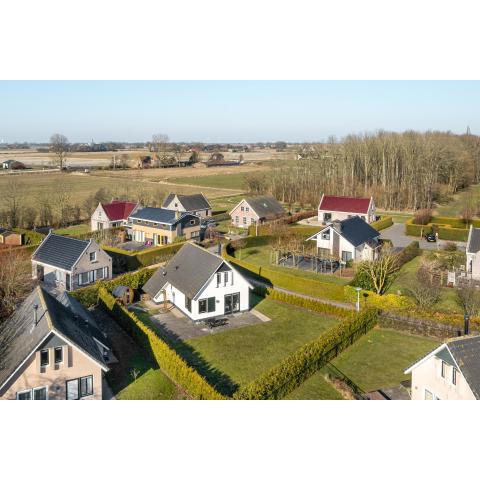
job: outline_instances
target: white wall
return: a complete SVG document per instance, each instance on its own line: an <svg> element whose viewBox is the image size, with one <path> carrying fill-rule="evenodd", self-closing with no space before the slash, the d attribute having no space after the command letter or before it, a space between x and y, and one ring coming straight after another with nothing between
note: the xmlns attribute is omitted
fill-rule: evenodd
<svg viewBox="0 0 480 480"><path fill-rule="evenodd" d="M104 223L103 224L103 228L106 229L110 228L110 222L101 204L99 204L93 213L91 217L91 230L94 231L98 230L98 222Z"/></svg>
<svg viewBox="0 0 480 480"><path fill-rule="evenodd" d="M470 273L470 262L472 262L472 268L471 277L475 279L480 279L480 255L471 253L467 253L467 257L466 270L469 275Z"/></svg>
<svg viewBox="0 0 480 480"><path fill-rule="evenodd" d="M452 367L447 364L445 378L441 377L441 359L435 356L433 356L415 368L412 372L412 391L411 395L413 400L425 400L425 388L441 400L461 400L463 399L476 400L468 384L459 371L457 374L457 384L453 385L451 380L452 378Z"/></svg>

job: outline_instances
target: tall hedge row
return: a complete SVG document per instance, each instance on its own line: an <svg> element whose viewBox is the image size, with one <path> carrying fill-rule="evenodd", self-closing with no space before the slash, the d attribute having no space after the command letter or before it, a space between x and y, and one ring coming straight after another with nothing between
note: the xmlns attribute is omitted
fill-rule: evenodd
<svg viewBox="0 0 480 480"><path fill-rule="evenodd" d="M351 344L358 338L363 335L377 323L378 317L378 310L370 309L358 314L353 315L348 319L341 321L335 326L331 328L316 339L306 344L255 380L241 388L235 393L234 398L239 399L280 399L286 396Z"/></svg>
<svg viewBox="0 0 480 480"><path fill-rule="evenodd" d="M429 223L425 225L414 224L412 219L407 220L405 223L405 234L413 236L420 236L432 231L437 232L440 239L452 241L466 241L468 237L469 228L461 219L446 217L433 217ZM471 223L476 227L480 225L480 220L473 220Z"/></svg>
<svg viewBox="0 0 480 480"><path fill-rule="evenodd" d="M155 333L153 326L149 321L140 320L136 314L128 310L117 302L113 296L109 293L105 287L101 286L98 291L99 302L111 315L114 320L135 339L137 343L150 353L164 372L175 382L183 387L193 398L198 399L220 400L226 398L212 387L197 371L192 368L165 342Z"/></svg>
<svg viewBox="0 0 480 480"><path fill-rule="evenodd" d="M393 218L390 216L385 216L376 221L371 223L371 226L378 231L382 230L389 227L393 225Z"/></svg>

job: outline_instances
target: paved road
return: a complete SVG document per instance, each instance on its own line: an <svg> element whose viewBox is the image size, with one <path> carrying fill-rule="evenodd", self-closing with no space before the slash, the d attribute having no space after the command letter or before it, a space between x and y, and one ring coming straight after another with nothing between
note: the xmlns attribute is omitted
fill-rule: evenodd
<svg viewBox="0 0 480 480"><path fill-rule="evenodd" d="M395 247L405 247L415 240L419 240L420 248L427 250L436 250L442 248L448 241L440 240L437 242L428 242L424 239L419 239L418 237L408 236L405 233L405 225L402 223L395 223L394 225L381 231L381 239L390 239ZM455 242L460 250L465 251L466 247L466 242Z"/></svg>

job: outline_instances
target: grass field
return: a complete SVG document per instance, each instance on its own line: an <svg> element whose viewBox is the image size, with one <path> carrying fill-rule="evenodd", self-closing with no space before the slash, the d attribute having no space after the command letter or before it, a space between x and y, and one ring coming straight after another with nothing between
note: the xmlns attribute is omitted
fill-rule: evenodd
<svg viewBox="0 0 480 480"><path fill-rule="evenodd" d="M209 336L200 337L192 339L187 342L211 367L226 374L235 384L242 385L253 380L304 344L318 336L330 327L338 323L335 318L317 314L310 311L267 299L260 302L256 307L259 311L273 320L262 324L228 331Z"/></svg>
<svg viewBox="0 0 480 480"><path fill-rule="evenodd" d="M343 400L342 396L338 390L325 380L323 372L319 371L307 380L299 387L288 395L285 399L292 400Z"/></svg>
<svg viewBox="0 0 480 480"><path fill-rule="evenodd" d="M332 361L333 365L365 391L370 391L385 387L391 387L397 385L402 381L408 379L403 373L412 363L430 351L439 344L438 340L406 334L392 330L376 328L362 337Z"/></svg>
<svg viewBox="0 0 480 480"><path fill-rule="evenodd" d="M456 217L460 216L462 208L466 201L473 201L474 206L480 201L480 185L473 185L453 196L453 200L447 203L448 204L439 205L435 210L436 215L441 216Z"/></svg>
<svg viewBox="0 0 480 480"><path fill-rule="evenodd" d="M177 178L171 178L172 183L196 185L200 187L223 188L227 188L241 190L245 190L245 177L246 173L242 172L243 173L237 173L202 176L197 176Z"/></svg>
<svg viewBox="0 0 480 480"><path fill-rule="evenodd" d="M178 397L176 388L170 380L158 369L149 369L117 394L116 397L119 400L158 400L177 399Z"/></svg>
<svg viewBox="0 0 480 480"><path fill-rule="evenodd" d="M54 230L54 234L55 233L59 235L78 235L91 232L90 231L90 224L86 223L84 224L80 224Z"/></svg>

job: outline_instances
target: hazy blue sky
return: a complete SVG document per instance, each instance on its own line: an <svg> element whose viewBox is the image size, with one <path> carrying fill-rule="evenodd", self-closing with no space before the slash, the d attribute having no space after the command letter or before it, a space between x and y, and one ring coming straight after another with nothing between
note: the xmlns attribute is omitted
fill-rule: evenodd
<svg viewBox="0 0 480 480"><path fill-rule="evenodd" d="M480 82L442 81L151 81L0 81L0 139L8 142L23 141L46 142L54 132L64 133L71 141L142 141L149 140L154 133L167 133L173 141L246 142L283 140L292 141L312 141L325 139L330 135L338 136L380 129L399 131L410 129L426 130L433 129L464 132L469 125L473 133L480 133Z"/></svg>

